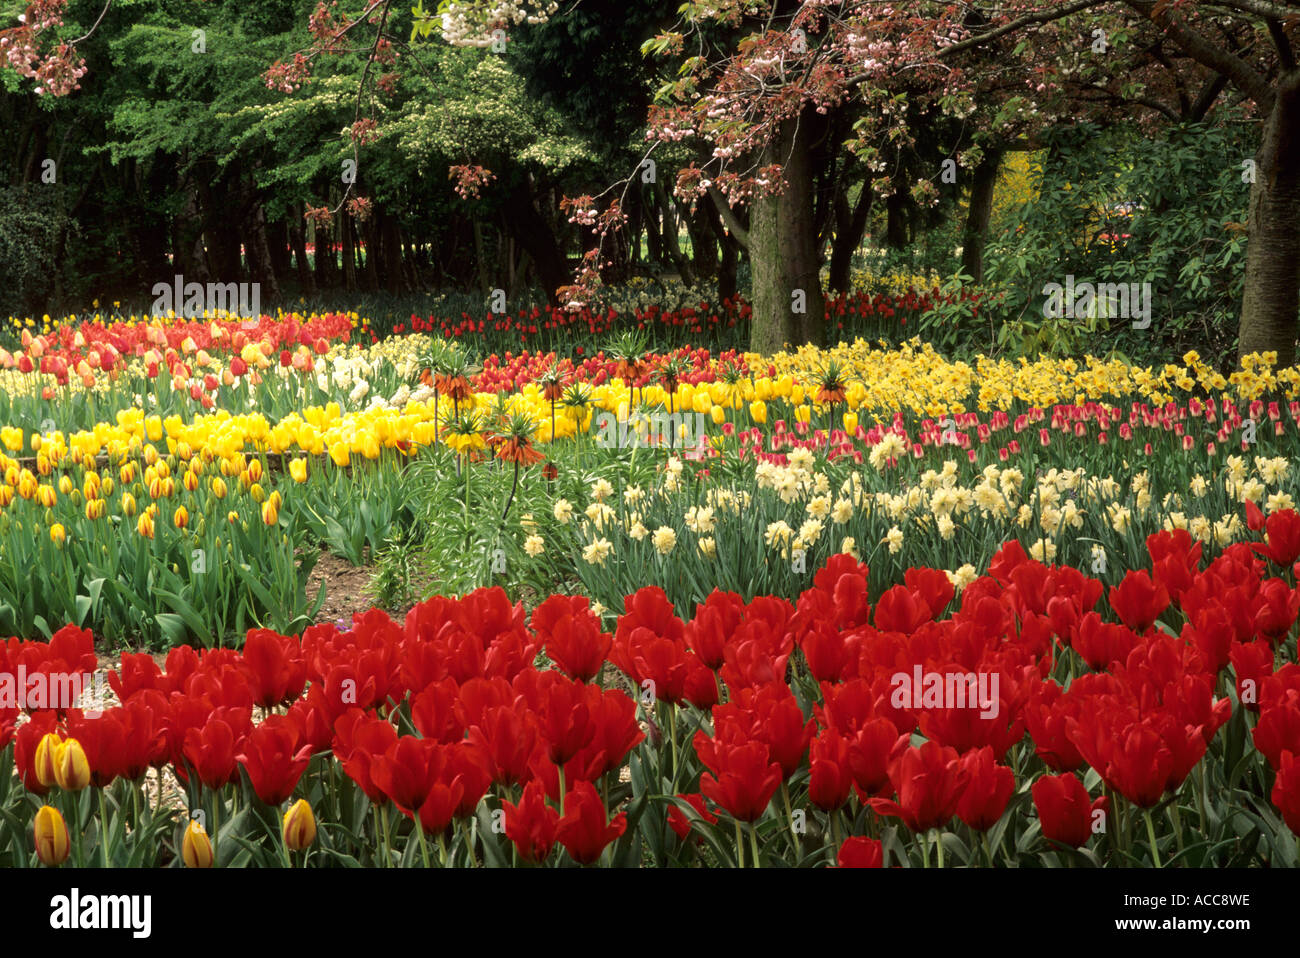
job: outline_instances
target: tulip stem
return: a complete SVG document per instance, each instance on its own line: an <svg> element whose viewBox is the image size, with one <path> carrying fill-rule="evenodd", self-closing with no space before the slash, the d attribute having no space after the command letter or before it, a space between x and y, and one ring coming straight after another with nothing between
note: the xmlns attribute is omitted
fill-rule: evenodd
<svg viewBox="0 0 1300 958"><path fill-rule="evenodd" d="M783 781L782 786L782 792L783 796L788 818L791 824L791 831L795 847L797 859L802 858L801 845L798 832L794 830L794 824L793 813L789 791L788 782Z"/></svg>
<svg viewBox="0 0 1300 958"><path fill-rule="evenodd" d="M669 732L671 745L672 765L673 771L672 780L674 791L676 787L678 771L678 759L676 729L676 706L669 702L667 706L669 719Z"/></svg>
<svg viewBox="0 0 1300 958"><path fill-rule="evenodd" d="M937 855L937 867L941 869L944 867L944 852L942 840L942 829L935 829L934 835L935 844Z"/></svg>
<svg viewBox="0 0 1300 958"><path fill-rule="evenodd" d="M474 835L474 830L469 819L467 819L463 824L466 842L466 847L470 861L471 867L477 868L478 864L474 849L475 840Z"/></svg>
<svg viewBox="0 0 1300 958"><path fill-rule="evenodd" d="M214 791L213 808L213 820L214 828L211 836L211 840L213 847L213 858L215 863L217 856L217 846L219 838L221 815L221 802L219 792Z"/></svg>
<svg viewBox="0 0 1300 958"><path fill-rule="evenodd" d="M1144 815L1154 864L1157 869L1162 867L1160 859L1153 822L1149 809L1144 809Z"/></svg>
<svg viewBox="0 0 1300 958"><path fill-rule="evenodd" d="M737 854L737 867L743 868L744 844L740 821L735 819L736 844Z"/></svg>
<svg viewBox="0 0 1300 958"><path fill-rule="evenodd" d="M1181 855L1184 849L1179 810L1176 795L1175 799L1170 803L1169 808L1172 823L1174 830L1178 851Z"/></svg>
<svg viewBox="0 0 1300 958"><path fill-rule="evenodd" d="M391 852L389 844L389 819L387 802L381 807L382 823L382 844L384 856L384 860L383 867L387 868L391 867Z"/></svg>
<svg viewBox="0 0 1300 958"><path fill-rule="evenodd" d="M101 825L100 841L104 868L110 869L108 833L109 825L105 797L105 788L98 788L98 797Z"/></svg>
<svg viewBox="0 0 1300 958"><path fill-rule="evenodd" d="M751 846L755 868L761 868L761 862L757 840L757 832L755 822L750 822L750 832Z"/></svg>
<svg viewBox="0 0 1300 958"><path fill-rule="evenodd" d="M427 869L431 867L427 844L423 828L418 816L418 811L413 819L424 867Z"/></svg>
<svg viewBox="0 0 1300 958"><path fill-rule="evenodd" d="M559 790L559 813L562 818L564 814L565 784L565 774L563 764L556 762L558 772Z"/></svg>
<svg viewBox="0 0 1300 958"><path fill-rule="evenodd" d="M448 855L446 842L444 833L439 833L438 842L439 842L440 858L440 863L443 868L446 868L448 864Z"/></svg>

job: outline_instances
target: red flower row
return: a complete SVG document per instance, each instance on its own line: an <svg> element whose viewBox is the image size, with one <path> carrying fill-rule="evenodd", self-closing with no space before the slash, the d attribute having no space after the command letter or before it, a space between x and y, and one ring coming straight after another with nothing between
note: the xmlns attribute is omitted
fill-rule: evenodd
<svg viewBox="0 0 1300 958"><path fill-rule="evenodd" d="M1233 700L1216 692L1229 666L1240 707L1258 713L1253 744L1277 774L1271 798L1292 830L1300 832L1300 665L1274 666L1300 612L1300 593L1269 566L1287 571L1300 554L1300 514L1283 510L1261 522L1267 542L1231 546L1208 565L1186 531L1149 536L1150 569L1131 571L1112 589L1074 568L1043 565L1009 542L959 598L944 572L917 568L871 603L867 568L845 554L831 558L796 602L715 592L684 622L658 587L628 595L614 635L607 634L583 597L553 596L537 607L530 620L498 587L424 602L398 624L379 610L355 617L351 630L316 625L298 637L251 631L242 651L174 649L161 670L151 656L125 654L109 681L123 703L95 719L75 709L30 707L31 720L14 731L15 707L0 715L0 746L15 738L16 765L27 789L43 794L36 745L52 730L80 740L97 786L169 763L182 779L216 789L238 780L241 765L261 801L274 805L289 799L313 754L329 753L376 805L390 803L432 834L473 813L492 786L523 791L519 802L504 802L505 830L523 858L540 862L558 842L579 862L592 862L627 826L622 814L611 817L594 783L619 769L644 738L633 698L595 683L609 661L630 679L644 705L709 713L689 743L699 768L698 786L667 811L668 823L684 841L701 821L754 822L767 812L777 790L798 776L812 805L831 813L854 801L921 833L959 819L972 829L986 830L1001 818L1017 785L1008 752L1032 748L1045 767L1030 788L1045 837L1069 845L1083 845L1110 804L1087 793L1077 772L1090 766L1112 793L1145 810L1185 783L1232 712ZM47 643L12 640L0 647L0 668L50 674L93 668L91 633L68 626ZM879 845L853 837L840 850L844 864L878 863ZM647 709L649 746L658 747L664 734ZM1089 668L1062 686L1058 664ZM399 707L417 734L400 735L393 721ZM536 668L541 653L556 667Z"/></svg>

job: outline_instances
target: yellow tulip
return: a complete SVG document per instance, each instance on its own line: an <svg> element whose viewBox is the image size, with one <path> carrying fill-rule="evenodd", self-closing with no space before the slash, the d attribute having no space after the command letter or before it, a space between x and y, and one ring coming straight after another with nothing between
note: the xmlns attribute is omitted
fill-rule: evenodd
<svg viewBox="0 0 1300 958"><path fill-rule="evenodd" d="M207 868L212 867L214 860L214 853L212 843L203 826L197 819L192 819L186 829L182 844L182 858L186 867L197 868Z"/></svg>
<svg viewBox="0 0 1300 958"><path fill-rule="evenodd" d="M224 499L227 493L227 487L225 481L220 477L214 477L211 481L211 490L214 496L219 499Z"/></svg>
<svg viewBox="0 0 1300 958"><path fill-rule="evenodd" d="M182 505L176 509L173 518L175 526L179 529L185 529L188 524L189 518L188 510Z"/></svg>
<svg viewBox="0 0 1300 958"><path fill-rule="evenodd" d="M766 403L760 400L755 400L749 404L749 412L752 419L756 424L765 424L767 420L767 410Z"/></svg>
<svg viewBox="0 0 1300 958"><path fill-rule="evenodd" d="M34 769L37 780L43 786L48 787L56 784L55 757L62 740L58 734L51 732L42 737L37 746L34 759Z"/></svg>
<svg viewBox="0 0 1300 958"><path fill-rule="evenodd" d="M52 542L58 547L62 547L66 540L66 531L64 526L59 523L54 523L50 528L49 534Z"/></svg>
<svg viewBox="0 0 1300 958"><path fill-rule="evenodd" d="M289 472L294 481L300 483L305 482L307 478L307 463L305 459L295 459L289 462Z"/></svg>
<svg viewBox="0 0 1300 958"><path fill-rule="evenodd" d="M261 512L263 521L266 525L271 526L276 524L278 520L278 509L273 501L268 500L262 504Z"/></svg>
<svg viewBox="0 0 1300 958"><path fill-rule="evenodd" d="M60 788L69 791L79 791L89 784L91 775L87 757L81 744L74 738L69 738L58 745L54 758L55 779Z"/></svg>
<svg viewBox="0 0 1300 958"><path fill-rule="evenodd" d="M714 404L711 409L711 416L712 420L715 425L722 425L726 419L725 410L723 406Z"/></svg>
<svg viewBox="0 0 1300 958"><path fill-rule="evenodd" d="M137 507L135 498L129 493L125 493L122 498L121 508L123 515L130 517L135 515Z"/></svg>
<svg viewBox="0 0 1300 958"><path fill-rule="evenodd" d="M310 804L304 799L300 799L288 809L283 818L283 836L286 847L294 851L304 850L312 844L316 835L316 825Z"/></svg>
<svg viewBox="0 0 1300 958"><path fill-rule="evenodd" d="M856 413L850 412L846 412L843 416L843 423L845 432L851 435L856 433L858 426L858 417Z"/></svg>
<svg viewBox="0 0 1300 958"><path fill-rule="evenodd" d="M47 866L56 866L61 864L68 858L71 846L69 833L65 822L59 811L51 806L45 805L40 808L35 816L33 829L36 852L40 861Z"/></svg>
<svg viewBox="0 0 1300 958"><path fill-rule="evenodd" d="M141 514L137 523L137 530L140 535L150 539L154 539L154 524L151 516L147 511Z"/></svg>

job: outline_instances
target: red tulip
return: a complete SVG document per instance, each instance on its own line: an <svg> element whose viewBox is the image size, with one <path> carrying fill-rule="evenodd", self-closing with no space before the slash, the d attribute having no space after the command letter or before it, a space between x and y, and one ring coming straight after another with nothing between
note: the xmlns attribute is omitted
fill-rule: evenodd
<svg viewBox="0 0 1300 958"><path fill-rule="evenodd" d="M219 707L210 711L202 726L185 729L183 743L183 756L203 785L213 789L219 789L238 780L237 756L251 727L247 711L237 708Z"/></svg>
<svg viewBox="0 0 1300 958"><path fill-rule="evenodd" d="M371 715L358 708L352 708L339 717L335 724L334 754L339 761L345 774L355 782L376 806L388 801L388 794L374 782L371 772L374 762L398 742L398 733L390 722Z"/></svg>
<svg viewBox="0 0 1300 958"><path fill-rule="evenodd" d="M990 828L1000 819L1015 788L1014 774L1010 768L996 764L993 748L986 746L980 749L967 752L961 759L962 764L969 774L969 780L957 806L957 816L970 827L978 831L985 831Z"/></svg>
<svg viewBox="0 0 1300 958"><path fill-rule="evenodd" d="M970 770L962 765L955 750L931 741L916 748L902 748L890 763L890 778L899 801L883 798L872 798L869 803L880 814L901 818L911 831L921 833L946 824L956 813L959 801L970 777Z"/></svg>
<svg viewBox="0 0 1300 958"><path fill-rule="evenodd" d="M383 753L372 758L370 766L370 775L374 785L388 797L406 816L414 815L439 779L443 768L443 754L438 742L403 735Z"/></svg>
<svg viewBox="0 0 1300 958"><path fill-rule="evenodd" d="M241 662L253 693L254 703L264 708L282 704L288 705L301 696L307 680L305 659L300 641L292 636L284 636L267 629L255 629L248 633L242 653Z"/></svg>
<svg viewBox="0 0 1300 958"><path fill-rule="evenodd" d="M1135 570L1127 573L1119 586L1110 588L1109 603L1127 627L1140 634L1145 632L1168 606L1170 599L1168 591L1164 585L1153 581L1149 573L1144 570Z"/></svg>
<svg viewBox="0 0 1300 958"><path fill-rule="evenodd" d="M1054 776L1046 775L1038 779L1030 788L1044 837L1076 848L1085 844L1091 835L1094 821L1104 822L1104 818L1099 818L1094 814L1099 810L1105 815L1109 810L1109 800L1104 796L1092 801L1077 776L1069 772Z"/></svg>
<svg viewBox="0 0 1300 958"><path fill-rule="evenodd" d="M297 727L284 716L272 715L252 731L244 741L243 753L236 757L244 767L258 797L269 806L279 806L291 796L310 760L312 746L300 743Z"/></svg>
<svg viewBox="0 0 1300 958"><path fill-rule="evenodd" d="M1282 753L1275 782L1270 797L1273 804L1277 807L1289 829L1295 834L1300 835L1300 762L1290 750Z"/></svg>
<svg viewBox="0 0 1300 958"><path fill-rule="evenodd" d="M606 847L622 835L626 828L626 812L621 812L612 820L607 821L607 815L604 803L594 786L588 781L579 781L565 799L565 815L559 822L557 830L558 838L573 859L584 866L597 862Z"/></svg>
<svg viewBox="0 0 1300 958"><path fill-rule="evenodd" d="M837 866L843 868L883 868L883 846L880 841L863 836L853 836L843 842L837 854Z"/></svg>
<svg viewBox="0 0 1300 958"><path fill-rule="evenodd" d="M822 731L812 742L810 756L809 800L818 807L826 811L832 811L842 806L847 800L854 782L848 740L833 730L828 729Z"/></svg>
<svg viewBox="0 0 1300 958"><path fill-rule="evenodd" d="M693 820L679 805L674 803L669 807L668 816L668 823L679 839L686 840L693 827ZM707 808L703 795L696 793L685 794L680 792L676 797L687 802L697 815L709 824L716 824L717 816L712 814ZM698 841L702 844L703 839L699 837Z"/></svg>
<svg viewBox="0 0 1300 958"><path fill-rule="evenodd" d="M590 611L590 600L584 597L555 595L545 600L534 610L531 622L532 627L543 641L547 656L566 674L579 682L587 682L599 675L612 643L612 637L601 631L599 619Z"/></svg>
<svg viewBox="0 0 1300 958"><path fill-rule="evenodd" d="M708 758L701 750L702 732L696 734L696 751L711 771L703 774L700 781L701 792L739 821L753 822L762 816L782 780L781 766L771 759L768 747L758 741L740 745L717 743L708 752Z"/></svg>
<svg viewBox="0 0 1300 958"><path fill-rule="evenodd" d="M546 859L556 841L560 820L559 813L546 803L541 783L535 780L525 786L521 800L517 806L503 800L505 834L514 844L521 858L529 862L540 862Z"/></svg>
<svg viewBox="0 0 1300 958"><path fill-rule="evenodd" d="M1291 509L1275 511L1267 518L1265 526L1265 543L1255 543L1250 547L1257 553L1266 557L1280 567L1289 567L1300 558L1300 514Z"/></svg>

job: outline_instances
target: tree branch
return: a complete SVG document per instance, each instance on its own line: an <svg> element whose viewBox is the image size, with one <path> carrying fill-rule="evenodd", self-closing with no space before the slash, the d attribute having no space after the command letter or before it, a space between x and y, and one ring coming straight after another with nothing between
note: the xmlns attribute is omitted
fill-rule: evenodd
<svg viewBox="0 0 1300 958"><path fill-rule="evenodd" d="M716 186L710 185L708 189L708 193L717 211L731 235L742 248L749 250L751 245L749 233L740 223L726 198Z"/></svg>
<svg viewBox="0 0 1300 958"><path fill-rule="evenodd" d="M1266 78L1257 72L1246 62L1211 42L1201 34L1176 21L1166 8L1158 8L1154 0L1125 0L1126 4L1167 33L1175 43L1194 59L1229 78L1232 83L1258 103L1263 111L1271 110L1274 99L1274 91Z"/></svg>

